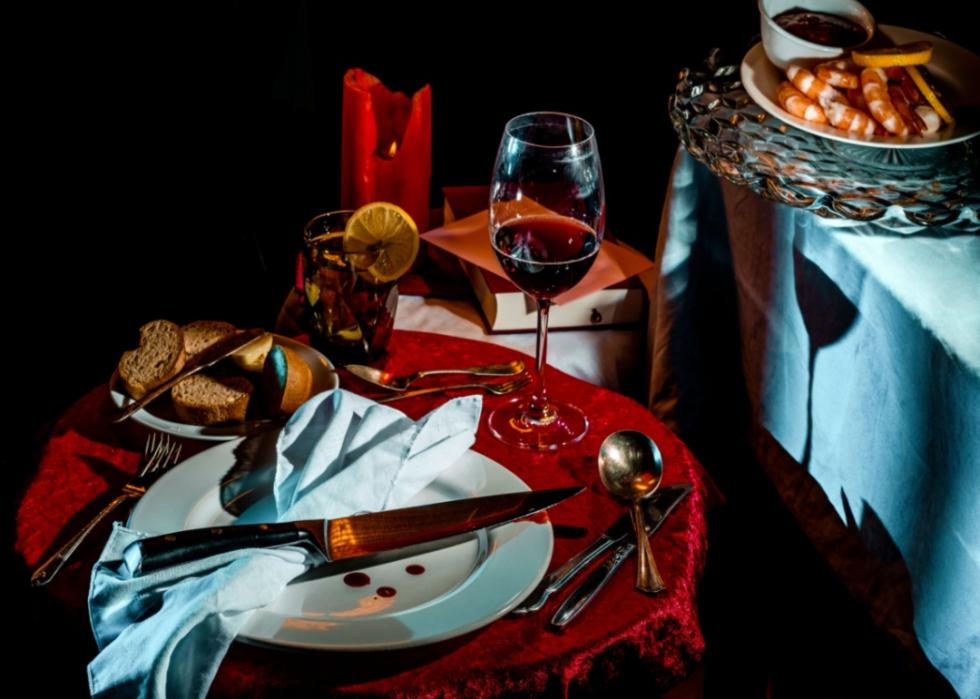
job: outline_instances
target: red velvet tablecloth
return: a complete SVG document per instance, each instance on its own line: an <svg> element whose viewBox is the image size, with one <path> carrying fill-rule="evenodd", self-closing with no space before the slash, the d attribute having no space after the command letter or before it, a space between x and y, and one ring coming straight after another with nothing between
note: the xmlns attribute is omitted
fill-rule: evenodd
<svg viewBox="0 0 980 699"><path fill-rule="evenodd" d="M540 613L522 617L507 617L462 637L414 649L366 654L305 653L232 644L212 687L212 696L263 696L311 692L349 696L486 696L516 693L597 693L627 677L665 687L686 675L702 655L704 644L697 617L696 592L706 553L705 488L701 467L679 439L639 404L623 396L549 369L549 388L555 396L571 399L588 413L592 428L581 443L552 455L512 450L495 440L481 424L474 449L505 465L535 489L579 482L589 490L549 511L556 528L554 567L585 546L625 510L606 494L598 480L595 455L603 438L617 429L638 429L650 435L662 449L665 466L664 485L689 481L695 488L652 539L655 557L669 589L651 598L633 590L633 565L626 565L585 612L562 632L551 631L546 623L564 595L559 593ZM117 488L136 467L142 436L138 425L109 426L105 417L111 406L105 385L84 396L58 423L43 453L36 478L29 488L17 514L17 549L32 568L63 535L91 517L106 500L108 490ZM395 331L385 368L399 373L428 367L465 366L512 360L517 353L499 346L418 332ZM89 573L100 544L89 546L45 589L73 611L84 615ZM393 404L415 419L435 407L443 398L426 396ZM341 385L359 392L367 388L345 373ZM484 414L507 397L487 396ZM186 443L188 450L202 450L208 443ZM109 530L105 525L93 535L103 541Z"/></svg>

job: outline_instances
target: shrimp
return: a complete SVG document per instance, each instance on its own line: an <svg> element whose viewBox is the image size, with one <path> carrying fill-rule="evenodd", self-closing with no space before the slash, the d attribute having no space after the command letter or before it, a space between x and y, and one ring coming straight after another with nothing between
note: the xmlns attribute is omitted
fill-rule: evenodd
<svg viewBox="0 0 980 699"><path fill-rule="evenodd" d="M848 89L857 88L859 85L859 78L857 74L852 71L848 62L844 60L832 60L817 65L815 68L816 77L824 81L832 86Z"/></svg>
<svg viewBox="0 0 980 699"><path fill-rule="evenodd" d="M923 105L914 106L914 111L919 117L925 125L922 133L931 134L939 130L944 123L939 115L931 106Z"/></svg>
<svg viewBox="0 0 980 699"><path fill-rule="evenodd" d="M926 125L916 112L913 111L913 106L906 97L900 86L896 85L889 85L888 89L888 93L893 105L903 121L909 127L910 133L915 134L921 133L926 129Z"/></svg>
<svg viewBox="0 0 980 699"><path fill-rule="evenodd" d="M784 109L793 115L815 123L826 123L827 119L823 109L797 89L789 81L783 81L779 87L777 97Z"/></svg>
<svg viewBox="0 0 980 699"><path fill-rule="evenodd" d="M792 63L786 68L787 75L794 86L811 99L817 101L824 109L830 102L840 102L847 103L846 98L833 87L816 76L808 70Z"/></svg>
<svg viewBox="0 0 980 699"><path fill-rule="evenodd" d="M909 134L909 128L902 119L892 102L888 92L887 78L884 70L880 68L865 68L861 73L861 83L863 94L868 104L869 110L874 118L888 131L894 135L905 136Z"/></svg>
<svg viewBox="0 0 980 699"><path fill-rule="evenodd" d="M837 128L871 137L875 132L876 122L865 112L860 109L838 102L831 102L825 106L826 117L830 124Z"/></svg>
<svg viewBox="0 0 980 699"><path fill-rule="evenodd" d="M868 113L868 108L862 91L858 88L848 90L846 95L849 103L856 108Z"/></svg>
<svg viewBox="0 0 980 699"><path fill-rule="evenodd" d="M909 104L913 106L927 103L907 71L901 67L892 67L885 70L888 81L890 87L898 86L901 90Z"/></svg>

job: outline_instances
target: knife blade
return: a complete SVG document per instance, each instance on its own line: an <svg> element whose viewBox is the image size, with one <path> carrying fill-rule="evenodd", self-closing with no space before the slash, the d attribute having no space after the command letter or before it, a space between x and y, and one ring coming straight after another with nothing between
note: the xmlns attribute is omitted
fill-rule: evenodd
<svg viewBox="0 0 980 699"><path fill-rule="evenodd" d="M594 598L623 563L636 550L636 543L627 539L618 544L606 560L589 574L584 581L569 594L556 611L549 622L552 627L562 628L574 619ZM689 483L681 487L682 492L671 501L664 509L653 512L647 511L648 521L646 529L648 535L652 535L674 509L693 488Z"/></svg>
<svg viewBox="0 0 980 699"><path fill-rule="evenodd" d="M312 553L316 565L367 556L452 537L485 528L497 526L533 515L581 492L585 488L573 487L470 498L416 507L397 509L325 520L307 520L269 524L237 525L187 530L136 541L124 550L123 559L132 576L136 576L164 567L243 548L301 545Z"/></svg>
<svg viewBox="0 0 980 699"><path fill-rule="evenodd" d="M134 414L185 378L213 365L219 361L240 350L267 333L261 329L247 329L223 338L190 359L177 374L152 390L139 399L128 404L110 418L110 422L117 423L122 422Z"/></svg>
<svg viewBox="0 0 980 699"><path fill-rule="evenodd" d="M511 613L517 615L522 615L540 610L554 593L560 590L595 559L610 548L626 540L633 532L631 516L627 513L618 518L609 528L589 545L545 577L531 593ZM645 505L649 533L654 532L662 520L691 489L689 483L664 487L658 490Z"/></svg>

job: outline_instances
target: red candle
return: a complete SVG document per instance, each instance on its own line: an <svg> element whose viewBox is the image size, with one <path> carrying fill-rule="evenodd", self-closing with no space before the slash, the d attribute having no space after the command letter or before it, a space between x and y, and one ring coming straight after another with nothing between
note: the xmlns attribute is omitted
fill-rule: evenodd
<svg viewBox="0 0 980 699"><path fill-rule="evenodd" d="M386 201L399 205L409 213L421 232L428 228L429 190L431 171L431 90L427 84L410 98L403 93L390 91L374 76L356 68L348 71L344 78L342 131L341 204L342 208L357 208L373 201Z"/></svg>

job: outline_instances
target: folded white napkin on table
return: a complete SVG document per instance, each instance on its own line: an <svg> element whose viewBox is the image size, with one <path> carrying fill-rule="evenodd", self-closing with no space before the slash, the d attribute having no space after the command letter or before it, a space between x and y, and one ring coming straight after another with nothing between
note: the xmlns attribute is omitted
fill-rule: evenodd
<svg viewBox="0 0 980 699"><path fill-rule="evenodd" d="M93 572L89 595L90 620L100 652L87 668L92 696L175 697L204 697L228 647L254 610L274 600L291 580L306 571L313 563L303 548L253 549L227 553L132 578L121 561L123 549L144 535L117 524ZM478 395L451 400L416 423L398 411L342 390L316 395L295 413L278 437L274 492L278 521L337 517L359 512L401 507L472 446L482 404Z"/></svg>

